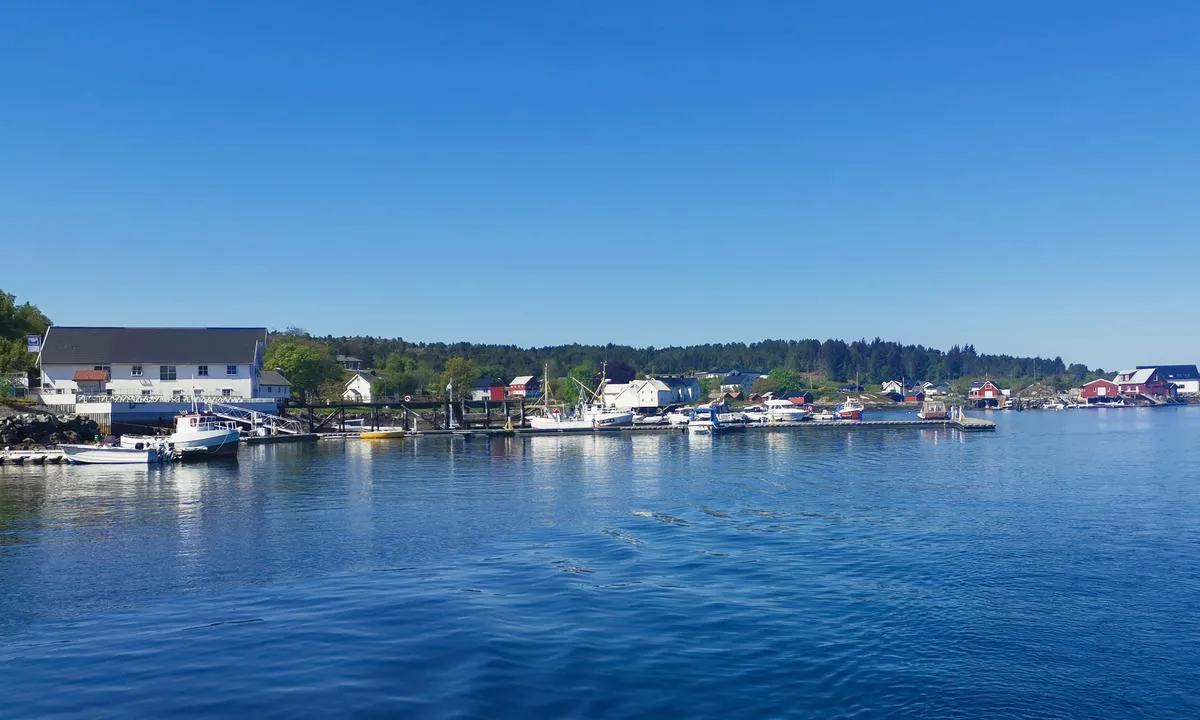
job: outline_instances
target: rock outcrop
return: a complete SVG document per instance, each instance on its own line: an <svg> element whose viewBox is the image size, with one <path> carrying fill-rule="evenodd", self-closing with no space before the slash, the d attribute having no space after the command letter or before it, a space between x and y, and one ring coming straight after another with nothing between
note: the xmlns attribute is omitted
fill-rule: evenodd
<svg viewBox="0 0 1200 720"><path fill-rule="evenodd" d="M97 423L93 420L80 416L62 416L27 414L14 414L0 420L0 446L34 445L49 446L65 443L88 442L94 439L99 431Z"/></svg>

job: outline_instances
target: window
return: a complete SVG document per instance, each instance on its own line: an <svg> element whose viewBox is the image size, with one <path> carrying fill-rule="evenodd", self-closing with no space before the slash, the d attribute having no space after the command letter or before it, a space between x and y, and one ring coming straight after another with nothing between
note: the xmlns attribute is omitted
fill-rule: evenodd
<svg viewBox="0 0 1200 720"><path fill-rule="evenodd" d="M142 377L143 373L143 369L141 365L133 365L131 368L131 377Z"/></svg>
<svg viewBox="0 0 1200 720"><path fill-rule="evenodd" d="M103 371L111 375L111 370L110 366L105 366L97 365L92 367L94 371Z"/></svg>
<svg viewBox="0 0 1200 720"><path fill-rule="evenodd" d="M198 375L201 377L205 377L209 375L208 365L198 365Z"/></svg>
<svg viewBox="0 0 1200 720"><path fill-rule="evenodd" d="M222 396L228 397L232 396L233 392L232 389L228 388L224 388L223 390L222 388Z"/></svg>
<svg viewBox="0 0 1200 720"><path fill-rule="evenodd" d="M160 381L175 381L177 378L176 366L172 365L162 365L160 368Z"/></svg>
<svg viewBox="0 0 1200 720"><path fill-rule="evenodd" d="M152 392L150 389L142 389L141 391L141 395L144 396L151 396Z"/></svg>
<svg viewBox="0 0 1200 720"><path fill-rule="evenodd" d="M203 390L198 388L193 390L193 392L195 396L202 396L203 394Z"/></svg>
<svg viewBox="0 0 1200 720"><path fill-rule="evenodd" d="M227 365L226 370L226 376L235 376L238 374L238 370L237 365Z"/></svg>
<svg viewBox="0 0 1200 720"><path fill-rule="evenodd" d="M178 398L178 397L182 397L183 393L183 389L174 389L172 392L172 396Z"/></svg>

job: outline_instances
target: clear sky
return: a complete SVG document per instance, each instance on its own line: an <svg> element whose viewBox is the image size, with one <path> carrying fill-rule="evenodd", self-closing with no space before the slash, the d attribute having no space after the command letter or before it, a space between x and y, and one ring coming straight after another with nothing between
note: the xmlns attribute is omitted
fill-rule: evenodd
<svg viewBox="0 0 1200 720"><path fill-rule="evenodd" d="M655 345L797 337L884 338L942 347L970 341L982 352L1037 354L1103 367L1200 360L1196 322L1200 208L1200 3L1192 2L576 2L82 2L14 0L0 11L0 287L40 306L59 324L300 326L312 332L541 345L577 341Z"/></svg>

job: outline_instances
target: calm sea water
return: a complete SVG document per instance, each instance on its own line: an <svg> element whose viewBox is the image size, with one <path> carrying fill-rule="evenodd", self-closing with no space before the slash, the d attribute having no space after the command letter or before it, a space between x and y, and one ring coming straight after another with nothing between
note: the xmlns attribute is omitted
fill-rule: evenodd
<svg viewBox="0 0 1200 720"><path fill-rule="evenodd" d="M0 713L3 717L212 715L268 717L371 715L414 717L1068 717L1200 717L1200 408L1000 414L995 435L926 430L756 432L712 438L666 435L338 442L244 449L239 463L205 467L0 469Z"/></svg>

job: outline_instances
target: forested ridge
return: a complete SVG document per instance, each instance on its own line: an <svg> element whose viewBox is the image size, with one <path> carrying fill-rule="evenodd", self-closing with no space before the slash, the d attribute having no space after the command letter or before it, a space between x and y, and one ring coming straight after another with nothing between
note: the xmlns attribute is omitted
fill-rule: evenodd
<svg viewBox="0 0 1200 720"><path fill-rule="evenodd" d="M720 343L686 346L636 348L622 345L569 345L523 348L513 345L462 343L424 343L395 339L329 336L315 339L331 347L336 353L360 358L366 367L384 367L389 356L401 356L412 366L439 372L451 357L467 357L482 373L508 378L524 374L541 375L543 366L549 364L551 377L565 376L569 369L580 365L598 366L603 361L628 363L640 374L676 374L733 369L764 372L779 368L820 375L830 380L875 383L890 379L945 381L986 376L1010 378L1059 378L1076 382L1104 371L1076 363L1067 366L1061 358L1024 357L978 353L972 345L954 346L947 351L883 340L766 340L750 343Z"/></svg>

